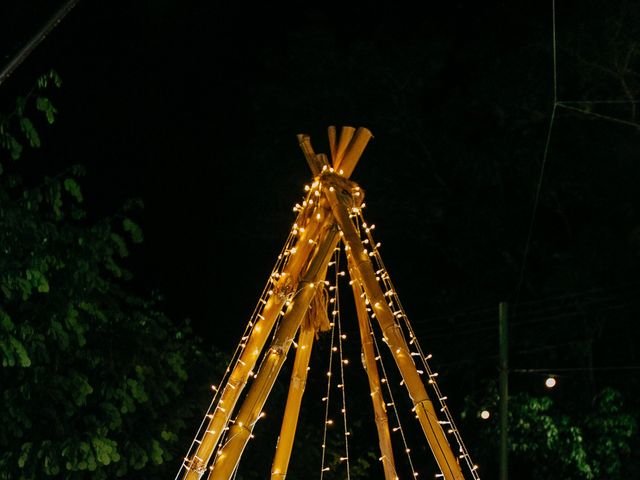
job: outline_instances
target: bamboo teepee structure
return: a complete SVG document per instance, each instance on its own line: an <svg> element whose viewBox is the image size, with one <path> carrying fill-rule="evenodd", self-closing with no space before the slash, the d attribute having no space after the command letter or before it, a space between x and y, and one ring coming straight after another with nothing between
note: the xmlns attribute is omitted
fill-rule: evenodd
<svg viewBox="0 0 640 480"><path fill-rule="evenodd" d="M413 405L413 409L441 473L437 475L447 480L479 479L476 466L472 463L437 384L435 378L402 310L394 310L400 303L384 268L375 268L371 258L378 254L374 246L362 238L363 228L369 235L371 227L357 221L363 207L364 192L350 177L372 135L366 128L343 127L338 135L335 127L328 127L331 163L325 154L315 154L308 135L299 135L298 140L313 175L305 200L294 208L297 217L281 255L245 331L226 376L219 388L215 387L216 394L176 478L198 480L206 474L208 479L225 480L232 478L255 425L261 417L263 407L293 343L297 347L280 434L271 471L271 480L285 479L287 472L312 349L317 332L329 329L333 325L327 314L326 274L339 241L343 244L353 291L362 347L362 356L370 389L385 480L397 479L389 425L372 338L371 319L377 321L384 342L388 345ZM436 398L437 412L420 375L425 371ZM455 454L448 439L453 438L458 445ZM401 325L401 319L409 326L409 336Z"/></svg>

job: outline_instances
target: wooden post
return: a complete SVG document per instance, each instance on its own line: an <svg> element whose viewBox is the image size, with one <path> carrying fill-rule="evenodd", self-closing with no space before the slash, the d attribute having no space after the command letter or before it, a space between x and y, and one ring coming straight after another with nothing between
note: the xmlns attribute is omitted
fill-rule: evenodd
<svg viewBox="0 0 640 480"><path fill-rule="evenodd" d="M303 325L299 331L298 344L285 409L283 414L281 430L279 436L271 472L271 480L285 480L294 441L301 403L307 378L308 367L316 331L311 324Z"/></svg>
<svg viewBox="0 0 640 480"><path fill-rule="evenodd" d="M213 480L227 480L231 478L253 429L262 412L262 409L285 360L292 341L308 308L311 301L316 293L319 282L324 281L327 266L339 239L337 230L333 228L327 232L326 239L316 253L307 271L298 285L298 290L281 321L274 338L257 376L252 384L231 428L229 434L229 440L222 448L215 461L209 478Z"/></svg>
<svg viewBox="0 0 640 480"><path fill-rule="evenodd" d="M350 255L348 255L350 275L352 279L352 286L356 308L365 367L368 378L376 425L385 480L394 480L398 479L396 471L385 403L381 390L381 385L374 350L371 330L365 302L362 296L364 291L357 279L357 274Z"/></svg>
<svg viewBox="0 0 640 480"><path fill-rule="evenodd" d="M499 355L500 359L499 370L499 423L500 439L499 462L499 480L508 480L508 304L502 301L499 305Z"/></svg>
<svg viewBox="0 0 640 480"><path fill-rule="evenodd" d="M346 206L340 202L336 189L325 192L337 222L343 234L343 239L351 255L358 279L364 288L367 296L406 386L414 406L415 411L434 456L445 480L465 480L456 457L453 453L436 415L435 410L414 363L395 317L388 305L383 292L376 278L375 272L357 231L351 220ZM329 184L331 179L327 175L323 182Z"/></svg>

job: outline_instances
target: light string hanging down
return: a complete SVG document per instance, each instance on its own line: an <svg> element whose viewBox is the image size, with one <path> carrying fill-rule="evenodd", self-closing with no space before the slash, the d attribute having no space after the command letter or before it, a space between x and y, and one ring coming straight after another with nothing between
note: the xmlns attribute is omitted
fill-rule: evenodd
<svg viewBox="0 0 640 480"><path fill-rule="evenodd" d="M394 463L386 407L393 407L398 426L393 429L400 432L414 479L418 475L413 465L387 375L371 324L375 319L406 387L424 435L445 480L465 480L459 465L462 458L469 465L474 479L479 478L455 426L430 368L398 299L371 235L374 226L368 226L362 218L364 192L349 178L371 136L367 129L344 127L339 137L335 128L330 126L329 135L332 165L325 155L314 153L308 136L300 135L298 139L314 177L302 202L294 207L297 217L288 238L219 387L214 388L215 394L178 474L184 480L199 480L208 469L209 480L229 480L237 475L239 462L256 424L264 415L263 408L298 333L298 347L280 434L272 469L272 480L281 480L285 478L294 438L299 410L308 368L308 360L302 352L310 353L316 327L311 318L319 312L329 265L341 238L349 261L349 271L356 296L356 308L366 312L358 318L362 343L369 346L367 373L375 412L382 461L386 480L397 480ZM340 317L339 277L345 274L339 270L339 260L336 256L334 262L336 281L330 288L331 320L326 319L327 328L333 327L329 363L320 477L330 468L327 462L327 428L330 424L329 411L335 353L340 371L341 408L344 439L344 455L337 458L338 465L345 464L348 480L350 476L350 431L348 425L345 380L346 357L343 343L345 334ZM421 377L426 373L446 420L440 421ZM449 425L448 431L459 443L460 456L453 454L443 425ZM386 383L390 401L386 403L380 383ZM423 370L417 369L414 356L420 356ZM382 369L382 380L378 373L378 359Z"/></svg>
<svg viewBox="0 0 640 480"><path fill-rule="evenodd" d="M333 313L335 309L336 298L340 273L339 266L339 248L336 248L332 262L329 264L334 270L334 284L329 287L330 296L329 307L331 313L330 320L331 333L329 346L327 371L326 373L327 381L325 395L321 400L324 404L324 417L321 450L320 480L324 480L324 474L331 470L327 463L327 441L328 427L334 424L333 419L329 418L330 405L333 374L333 357L338 348L335 344L336 331L335 324L335 319Z"/></svg>
<svg viewBox="0 0 640 480"><path fill-rule="evenodd" d="M426 373L429 384L433 390L440 405L440 412L445 415L445 420L439 423L447 426L447 433L455 438L458 449L458 458L465 463L470 474L474 480L480 480L478 466L474 464L454 420L450 410L446 402L447 398L442 392L437 382L437 373L432 370L428 361L432 354L425 355L396 291L379 251L381 244L374 240L372 232L376 225L367 225L360 209L358 213L360 229L366 237L362 240L371 248L369 256L374 259L378 281L382 284L390 307L397 319L401 320L409 338L408 343L415 351L411 352L412 357L418 358L424 370L418 373Z"/></svg>
<svg viewBox="0 0 640 480"><path fill-rule="evenodd" d="M283 248L277 259L276 263L253 311L242 335L241 340L237 346L231 358L230 365L236 366L240 357L246 346L246 341L254 330L256 324L260 319L262 311L269 297L272 293L273 279L282 275L283 268L287 258L285 252L290 251L296 239L297 234L295 226L290 231ZM221 390L219 386L224 385L228 382L230 374L232 370L230 366L226 368L222 378L218 384L211 386L214 394L200 425L190 445L187 455L183 460L182 464L175 478L177 480L187 471L187 472L192 468L198 468L195 464L194 460L202 460L195 457L196 453L195 450L201 445L203 436L207 435L208 432L204 430L207 424L213 417L213 411L218 408L225 408L221 405L218 405ZM204 470L197 472L203 474ZM227 428L226 424L223 428Z"/></svg>
<svg viewBox="0 0 640 480"><path fill-rule="evenodd" d="M341 392L342 407L341 410L343 421L344 442L345 450L344 457L340 457L340 461L346 463L346 468L347 480L350 480L349 438L350 434L347 418L346 391L346 384L345 382L344 367L350 362L344 357L343 344L347 339L347 335L343 333L342 328L340 308L339 277L345 273L340 270L340 251L336 251L336 270L338 274L336 278L335 300L332 312L333 322L337 324L338 334L338 347L339 357L340 379L341 383L337 387Z"/></svg>
<svg viewBox="0 0 640 480"><path fill-rule="evenodd" d="M416 470L414 464L411 454L411 449L408 444L402 423L400 414L397 408L396 402L391 387L391 383L387 374L387 370L382 359L382 353L370 322L371 335L374 343L376 357L376 361L380 363L381 371L383 376L382 381L385 385L389 400L386 405L391 407L393 410L396 422L396 426L391 429L393 433L399 432L401 438L403 449L406 455L409 466L413 477L417 478L419 474Z"/></svg>

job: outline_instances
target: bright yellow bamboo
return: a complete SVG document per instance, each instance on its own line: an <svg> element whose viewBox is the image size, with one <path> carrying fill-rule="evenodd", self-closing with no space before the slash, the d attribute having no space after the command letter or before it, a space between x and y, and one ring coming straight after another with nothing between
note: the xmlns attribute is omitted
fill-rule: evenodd
<svg viewBox="0 0 640 480"><path fill-rule="evenodd" d="M413 403L415 411L437 463L440 468L445 480L464 480L460 467L453 453L437 417L432 403L421 380L395 317L388 305L386 298L376 278L376 274L354 225L350 218L346 206L339 201L336 191L330 191L325 192L330 204L335 218L342 231L344 240L352 256L357 278L362 285L398 367Z"/></svg>
<svg viewBox="0 0 640 480"><path fill-rule="evenodd" d="M319 283L324 281L327 266L339 239L337 229L332 228L327 231L325 239L321 240L319 247L307 271L298 284L298 290L290 304L278 327L271 345L258 373L245 398L232 427L229 433L229 440L222 448L214 463L211 474L209 478L213 480L228 480L231 476L236 467L256 422L260 417L263 407L280 370L284 362L294 336L317 290Z"/></svg>
<svg viewBox="0 0 640 480"><path fill-rule="evenodd" d="M318 175L322 170L323 164L321 160L317 158L315 153L311 144L310 137L305 134L298 134L297 136L299 143L299 145L302 150L304 154L308 164L314 176Z"/></svg>
<svg viewBox="0 0 640 480"><path fill-rule="evenodd" d="M264 307L260 317L247 340L246 344L223 389L215 410L211 415L204 434L196 451L188 461L188 469L183 478L187 480L199 480L206 470L207 465L241 393L242 392L280 312L288 298L287 292L292 294L297 285L299 276L308 263L310 254L318 241L321 230L331 220L327 219L321 223L314 217L304 224L308 227L302 232L296 245L296 254L290 254L281 276L274 287L274 294L269 297ZM302 222L306 219L301 215L297 221Z"/></svg>
<svg viewBox="0 0 640 480"><path fill-rule="evenodd" d="M333 160L334 169L342 162L343 156L347 149L355 132L355 128L348 126L344 126L341 130L336 151L336 154Z"/></svg>
<svg viewBox="0 0 640 480"><path fill-rule="evenodd" d="M335 164L336 153L337 145L337 140L336 127L334 126L329 126L328 129L328 134L330 151L331 161Z"/></svg>
<svg viewBox="0 0 640 480"><path fill-rule="evenodd" d="M353 263L351 255L348 255L349 267L359 326L365 368L368 378L376 425L379 441L379 445L385 478L385 480L398 480L396 472L385 402L381 390L381 385L374 350L373 343L365 301L362 296L363 290L357 278L357 272Z"/></svg>
<svg viewBox="0 0 640 480"><path fill-rule="evenodd" d="M260 317L250 335L243 350L226 383L222 388L220 398L213 413L209 415L209 420L202 437L197 440L197 449L186 461L186 471L182 480L199 480L205 472L206 468L242 392L280 312L288 298L287 294L299 285L298 278L310 261L309 254L318 245L320 251L324 248L318 237L325 227L326 217L320 224L313 217L305 216L303 211L298 217L297 224L305 229L295 246L297 253L291 254L281 276L274 287L274 293L267 300ZM298 135L300 145L314 175L317 175L330 165L325 155L316 155L311 145L310 138L306 135ZM343 152L353 135L354 128L344 126L342 133L345 141Z"/></svg>
<svg viewBox="0 0 640 480"><path fill-rule="evenodd" d="M360 126L356 131L345 152L340 162L338 162L333 168L348 179L350 177L357 163L357 162L369 141L373 136L371 132L367 129Z"/></svg>
<svg viewBox="0 0 640 480"><path fill-rule="evenodd" d="M300 329L298 342L286 405L283 416L281 429L272 466L271 479L276 480L285 479L293 445L301 403L306 383L310 356L316 332L312 324L305 321Z"/></svg>

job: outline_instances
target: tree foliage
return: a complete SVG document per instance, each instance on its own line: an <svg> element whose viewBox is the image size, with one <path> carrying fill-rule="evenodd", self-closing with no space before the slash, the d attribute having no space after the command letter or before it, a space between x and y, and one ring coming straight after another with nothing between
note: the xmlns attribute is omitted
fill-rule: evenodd
<svg viewBox="0 0 640 480"><path fill-rule="evenodd" d="M206 358L186 323L177 328L162 312L159 295L141 296L133 293L126 262L131 244L143 241L142 231L132 217L139 202L129 202L118 214L96 220L87 220L80 183L85 170L78 166L28 185L19 173L18 164L13 164L0 175L0 384L0 479L81 478L144 478L176 471L179 462L169 462L185 450L184 427L196 417L201 393L207 395L205 380L193 371L211 376L213 362ZM15 112L0 117L1 145L13 160L19 160L24 142L36 148L41 144L32 118L39 110L50 124L54 121L56 109L46 96L31 94L17 100ZM47 87L51 80L59 87L59 77L54 72L39 79L35 92ZM185 397L191 398L187 405L182 404Z"/></svg>
<svg viewBox="0 0 640 480"><path fill-rule="evenodd" d="M555 399L553 394L544 395L520 392L509 397L509 447L512 463L519 465L519 478L561 478L569 480L586 480L606 478L627 478L633 468L632 445L638 427L637 420L626 405L620 392L607 386L589 401L568 405L566 399ZM499 431L499 419L497 414L498 394L493 382L488 388L483 399L479 401L467 397L467 405L463 416L467 421L476 419L478 437L473 439L480 456L497 459ZM484 409L495 413L487 421L477 418L479 412Z"/></svg>

